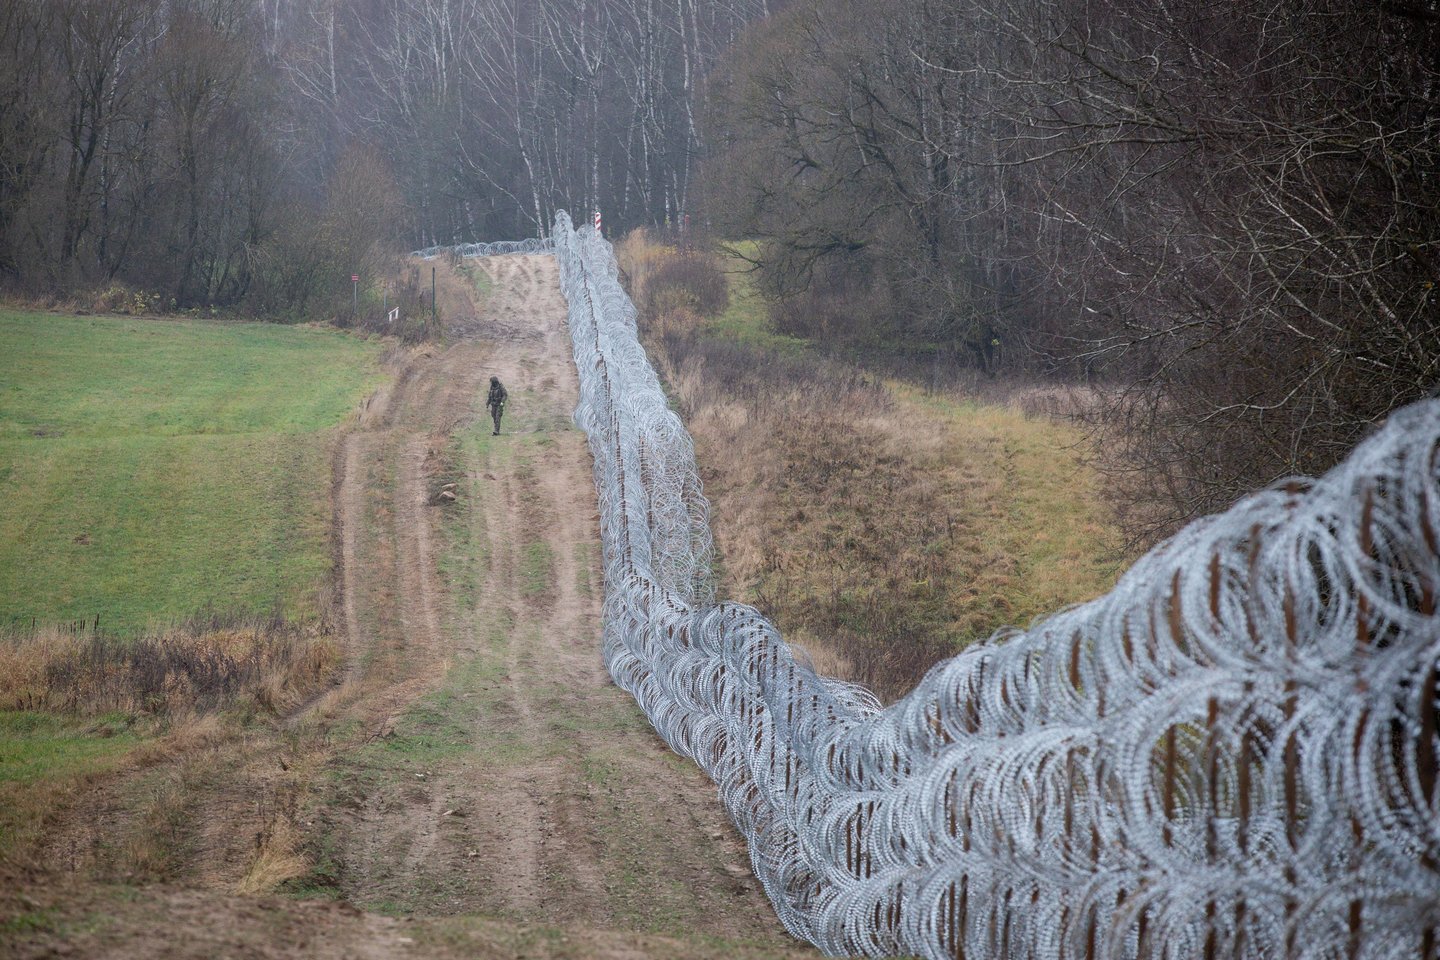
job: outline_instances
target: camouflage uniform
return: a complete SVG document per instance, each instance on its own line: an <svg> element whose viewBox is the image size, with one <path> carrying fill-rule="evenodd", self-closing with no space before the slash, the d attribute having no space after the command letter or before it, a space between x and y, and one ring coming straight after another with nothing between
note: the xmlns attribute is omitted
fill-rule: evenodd
<svg viewBox="0 0 1440 960"><path fill-rule="evenodd" d="M506 390L500 382L498 377L492 376L490 380L490 388L487 400L487 408L491 412L494 423L494 431L492 435L499 435L501 419L508 394Z"/></svg>

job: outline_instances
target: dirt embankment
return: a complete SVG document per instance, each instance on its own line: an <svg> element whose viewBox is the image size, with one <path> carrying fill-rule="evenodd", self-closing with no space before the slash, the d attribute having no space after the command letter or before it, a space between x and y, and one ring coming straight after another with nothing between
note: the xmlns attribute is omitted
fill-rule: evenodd
<svg viewBox="0 0 1440 960"><path fill-rule="evenodd" d="M394 382L367 402L336 450L334 488L336 587L334 625L346 647L342 683L272 727L185 751L155 768L99 785L56 835L50 863L20 877L22 889L0 899L0 947L14 956L607 956L626 957L813 956L783 933L749 870L745 847L723 818L713 785L662 745L628 697L610 683L599 658L601 571L593 485L584 438L568 421L578 394L554 259L518 256L482 261L490 289L473 316L451 317L449 342L399 354ZM146 877L122 869L116 852L144 817L140 803L157 775L184 779L171 866ZM491 438L482 403L490 375L499 376L511 392L502 436Z"/></svg>

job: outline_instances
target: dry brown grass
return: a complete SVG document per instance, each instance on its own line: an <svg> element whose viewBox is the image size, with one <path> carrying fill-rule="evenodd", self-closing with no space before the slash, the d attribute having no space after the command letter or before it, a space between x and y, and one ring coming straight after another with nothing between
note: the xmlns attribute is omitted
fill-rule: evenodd
<svg viewBox="0 0 1440 960"><path fill-rule="evenodd" d="M430 281L428 267L435 269L436 299L441 316L449 320L462 323L472 322L479 316L481 295L476 278L481 272L476 261L459 259L451 254L431 261L422 262L420 266L422 284Z"/></svg>
<svg viewBox="0 0 1440 960"><path fill-rule="evenodd" d="M1114 581L1121 556L1096 475L1081 462L1078 430L1055 420L1086 399L1022 389L988 404L878 381L855 366L810 352L765 330L753 317L707 319L684 307L642 317L650 352L696 443L721 561L722 594L754 603L775 621L789 641L807 649L822 672L865 683L887 700L905 692L936 661L1008 624L1023 624L1059 607L1099 595ZM643 241L622 246L622 264L641 292L662 256ZM740 309L756 309L742 294Z"/></svg>
<svg viewBox="0 0 1440 960"><path fill-rule="evenodd" d="M250 767L272 768L289 719L303 705L323 702L338 673L340 649L318 623L302 627L279 618L243 619L208 616L131 640L54 628L0 636L0 713L16 732L0 782L0 858L128 880L169 880L191 870L208 854L193 850L206 797L239 790L247 796L241 807L267 802L276 813L260 815L263 842L257 842L246 890L263 890L294 869L293 804L274 803L271 778L254 775ZM93 810L100 792L122 800Z"/></svg>
<svg viewBox="0 0 1440 960"><path fill-rule="evenodd" d="M214 764L214 758L234 740L235 730L215 714L188 714L130 724L125 744L96 763L77 765L60 756L43 774L0 786L1 825L16 828L0 850L0 858L40 864L69 873L94 872L103 858L103 874L116 878L162 880L174 878L185 859L187 840L193 829L193 809L197 786ZM103 784L116 782L116 778L134 783L120 809L110 806L73 813L74 805ZM118 721L113 717L72 731L74 736L109 737Z"/></svg>
<svg viewBox="0 0 1440 960"><path fill-rule="evenodd" d="M306 748L289 750L282 772L277 774L271 767L267 776L252 767L247 772L263 793L262 825L256 836L253 856L244 874L234 886L237 893L251 895L269 893L287 883L307 876L312 864L307 848L307 837L300 823L302 807L312 799L312 794L329 754L322 744L311 742Z"/></svg>
<svg viewBox="0 0 1440 960"><path fill-rule="evenodd" d="M301 627L278 618L229 620L202 618L132 639L52 627L0 636L0 710L19 710L90 716L116 712L176 719L240 704L273 714L283 714L331 683L340 659L339 646L317 626Z"/></svg>
<svg viewBox="0 0 1440 960"><path fill-rule="evenodd" d="M832 362L783 358L728 343L671 335L660 340L663 373L697 442L729 594L749 599L774 618L790 640L808 649L821 671L862 682L888 697L902 692L934 661L955 649L957 639L987 632L1006 611L1001 600L1005 566L956 513L968 495L964 477L938 468L944 440L929 424L916 422L884 387Z"/></svg>
<svg viewBox="0 0 1440 960"><path fill-rule="evenodd" d="M654 240L646 228L638 228L627 235L615 249L622 272L622 279L632 299L638 303L646 294L650 275L652 271L675 255L674 248Z"/></svg>
<svg viewBox="0 0 1440 960"><path fill-rule="evenodd" d="M255 861L236 888L237 894L256 895L272 892L283 884L304 877L310 869L310 860L303 854L304 836L290 818L280 818L273 821L263 835Z"/></svg>
<svg viewBox="0 0 1440 960"><path fill-rule="evenodd" d="M126 284L112 281L102 286L98 285L90 288L68 288L63 291L26 292L21 290L9 289L0 294L0 307L31 311L49 311L79 315L97 314L114 315L162 315L169 312L169 301L158 292L147 292Z"/></svg>
<svg viewBox="0 0 1440 960"><path fill-rule="evenodd" d="M142 799L134 827L121 840L118 852L118 872L127 878L146 881L162 881L174 878L182 863L183 849L189 834L191 790L182 768L165 771Z"/></svg>

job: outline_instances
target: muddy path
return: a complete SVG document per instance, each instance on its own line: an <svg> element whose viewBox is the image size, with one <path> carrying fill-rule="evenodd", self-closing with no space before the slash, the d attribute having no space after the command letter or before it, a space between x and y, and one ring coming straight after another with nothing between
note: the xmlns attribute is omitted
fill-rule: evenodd
<svg viewBox="0 0 1440 960"><path fill-rule="evenodd" d="M406 378L383 415L393 479L394 571L364 561L361 546L346 578L347 605L355 598L356 657L384 663L392 645L404 663L369 702L381 736L339 765L350 772L321 816L333 844L336 885L356 904L405 916L468 916L717 937L789 945L749 871L746 849L722 817L713 785L662 745L628 697L608 680L599 652L602 587L594 489L584 437L570 422L578 391L554 259L518 256L483 261L491 287L481 315L465 327L468 335ZM482 400L491 375L499 376L511 394L500 437L491 436ZM371 440L357 440L360 471L372 457ZM457 500L436 507L435 493L450 483ZM349 516L342 526L363 538L363 525ZM368 633L370 622L399 627Z"/></svg>

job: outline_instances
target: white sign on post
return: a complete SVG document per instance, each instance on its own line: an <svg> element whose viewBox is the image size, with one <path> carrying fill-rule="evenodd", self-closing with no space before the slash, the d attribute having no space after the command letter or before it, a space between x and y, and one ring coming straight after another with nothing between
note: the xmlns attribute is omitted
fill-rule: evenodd
<svg viewBox="0 0 1440 960"><path fill-rule="evenodd" d="M399 312L399 308L398 307L390 309L388 316L388 320L391 324L398 320Z"/></svg>

